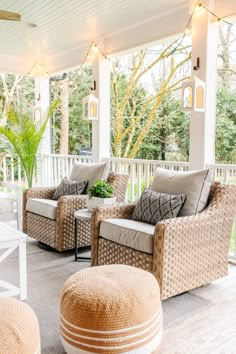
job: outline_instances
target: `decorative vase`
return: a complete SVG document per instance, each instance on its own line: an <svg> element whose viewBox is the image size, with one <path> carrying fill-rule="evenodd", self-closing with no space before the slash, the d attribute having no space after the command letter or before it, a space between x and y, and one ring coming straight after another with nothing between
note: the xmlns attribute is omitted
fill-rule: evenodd
<svg viewBox="0 0 236 354"><path fill-rule="evenodd" d="M111 205L116 203L116 197L108 198L90 197L88 197L87 202L87 207L90 212L93 208L95 208L100 205Z"/></svg>

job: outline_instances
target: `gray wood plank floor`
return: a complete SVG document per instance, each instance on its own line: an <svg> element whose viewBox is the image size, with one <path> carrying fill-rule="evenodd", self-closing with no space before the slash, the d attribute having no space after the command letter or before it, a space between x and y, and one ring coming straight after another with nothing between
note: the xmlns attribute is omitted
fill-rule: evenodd
<svg viewBox="0 0 236 354"><path fill-rule="evenodd" d="M163 354L209 354L232 354L236 353L236 266L230 266L229 271L229 276L221 279L205 287L194 290L192 293L201 295L213 302L212 306L177 324L164 330L162 343L158 353Z"/></svg>

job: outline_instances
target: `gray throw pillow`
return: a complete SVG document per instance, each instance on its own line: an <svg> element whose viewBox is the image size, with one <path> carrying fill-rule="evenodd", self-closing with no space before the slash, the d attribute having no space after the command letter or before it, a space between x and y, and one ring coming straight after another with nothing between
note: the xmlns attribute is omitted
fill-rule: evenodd
<svg viewBox="0 0 236 354"><path fill-rule="evenodd" d="M180 194L186 194L187 196L186 202L180 212L180 216L187 216L194 215L204 210L206 207L212 183L213 183L214 179L214 172L208 169L197 171L176 171L164 169L158 167L155 173L150 189L156 192L169 194L173 195Z"/></svg>
<svg viewBox="0 0 236 354"><path fill-rule="evenodd" d="M143 192L135 208L131 218L134 220L143 222L154 225L159 222L159 221L176 217L179 213L186 200L186 194L174 195L164 194L152 191L148 189Z"/></svg>
<svg viewBox="0 0 236 354"><path fill-rule="evenodd" d="M70 176L70 179L74 181L82 181L87 180L89 181L88 188L88 189L98 180L107 180L109 174L110 168L110 164L109 162L101 163L97 163L87 164L83 163L75 162Z"/></svg>
<svg viewBox="0 0 236 354"><path fill-rule="evenodd" d="M58 200L60 197L68 195L76 195L85 194L87 189L88 183L88 181L80 181L82 182L73 181L65 177L57 188L53 195L52 199L54 200Z"/></svg>

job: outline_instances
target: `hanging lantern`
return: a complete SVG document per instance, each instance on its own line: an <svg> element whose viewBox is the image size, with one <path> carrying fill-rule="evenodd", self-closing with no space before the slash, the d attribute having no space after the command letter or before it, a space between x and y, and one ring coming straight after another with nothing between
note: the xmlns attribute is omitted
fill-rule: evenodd
<svg viewBox="0 0 236 354"><path fill-rule="evenodd" d="M34 122L38 125L42 124L44 116L43 113L42 108L39 106L34 106L33 111L33 118Z"/></svg>
<svg viewBox="0 0 236 354"><path fill-rule="evenodd" d="M84 98L83 99L83 120L98 120L98 98L92 94L90 94Z"/></svg>
<svg viewBox="0 0 236 354"><path fill-rule="evenodd" d="M205 83L196 77L194 76L192 79L184 81L182 85L182 110L188 112L194 111L197 112L204 112L205 110Z"/></svg>

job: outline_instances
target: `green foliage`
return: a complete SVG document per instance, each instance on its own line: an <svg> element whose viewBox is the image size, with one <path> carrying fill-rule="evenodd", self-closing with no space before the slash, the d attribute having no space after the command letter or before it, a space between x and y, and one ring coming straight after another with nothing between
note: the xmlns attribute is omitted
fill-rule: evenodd
<svg viewBox="0 0 236 354"><path fill-rule="evenodd" d="M82 99L90 93L90 89L92 84L92 71L90 66L84 66L80 74L79 70L74 70L69 73L69 134L69 154L80 154L81 148L91 148L92 143L92 126L91 122L84 121L82 118ZM61 114L60 109L56 109L53 115L53 121L52 125L53 131L53 138L54 152L57 153L59 152L59 146L61 130ZM58 80L52 88L51 93L52 101L61 96L60 88L61 82Z"/></svg>
<svg viewBox="0 0 236 354"><path fill-rule="evenodd" d="M113 195L113 188L107 181L103 180L99 180L92 186L91 186L88 193L90 197L108 198L111 198Z"/></svg>
<svg viewBox="0 0 236 354"><path fill-rule="evenodd" d="M57 99L51 106L48 113L47 117L42 125L38 126L34 123L31 116L21 111L18 111L14 109L11 109L8 114L8 122L6 127L0 127L0 132L8 139L12 146L15 152L19 156L24 171L27 179L28 185L30 188L32 185L33 177L36 165L36 156L38 148L49 119L53 111L58 105L59 101Z"/></svg>
<svg viewBox="0 0 236 354"><path fill-rule="evenodd" d="M171 94L167 94L163 99L160 107L156 113L156 116L147 136L144 140L141 147L138 152L137 158L160 160L166 160L170 156L173 158L180 160L188 160L189 150L189 120L181 110L180 101Z"/></svg>
<svg viewBox="0 0 236 354"><path fill-rule="evenodd" d="M226 87L222 87L218 90L217 97L217 109L216 132L216 157L217 161L222 162L235 162L236 156L236 92Z"/></svg>

